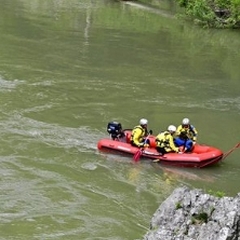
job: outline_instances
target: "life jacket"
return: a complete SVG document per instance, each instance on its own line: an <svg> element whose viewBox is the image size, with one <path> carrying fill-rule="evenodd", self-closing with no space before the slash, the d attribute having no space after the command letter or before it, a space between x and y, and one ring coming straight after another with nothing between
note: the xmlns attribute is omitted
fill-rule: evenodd
<svg viewBox="0 0 240 240"><path fill-rule="evenodd" d="M147 135L147 130L145 129L140 125L136 126L135 126L132 131L130 139L130 142L133 143L134 141L134 137L135 131L136 129L140 129L141 130L141 134L140 137L139 142L141 142L143 138Z"/></svg>
<svg viewBox="0 0 240 240"><path fill-rule="evenodd" d="M179 138L186 140L188 139L192 139L197 136L197 134L192 125L189 125L186 129L182 124L181 127L179 130Z"/></svg>
<svg viewBox="0 0 240 240"><path fill-rule="evenodd" d="M156 138L155 140L157 145L157 147L161 148L165 148L165 147L169 148L170 146L169 139L169 135L172 135L167 131L160 133Z"/></svg>

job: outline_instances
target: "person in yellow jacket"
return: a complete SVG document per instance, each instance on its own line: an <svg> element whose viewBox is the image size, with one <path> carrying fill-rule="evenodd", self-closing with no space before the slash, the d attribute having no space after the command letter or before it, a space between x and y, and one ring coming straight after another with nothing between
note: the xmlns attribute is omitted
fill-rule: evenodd
<svg viewBox="0 0 240 240"><path fill-rule="evenodd" d="M139 121L139 125L135 126L132 131L131 134L130 141L132 146L143 147L148 147L150 142L149 141L147 138L148 134L149 134L147 129L148 121L147 119L143 118Z"/></svg>
<svg viewBox="0 0 240 240"><path fill-rule="evenodd" d="M188 118L184 118L182 121L182 124L177 127L176 133L176 137L174 141L177 147L183 146L184 148L184 152L190 152L195 144L196 144L198 132L194 126L190 124L190 120Z"/></svg>
<svg viewBox="0 0 240 240"><path fill-rule="evenodd" d="M156 148L159 153L164 154L172 152L181 153L181 152L179 148L175 146L173 134L174 135L176 131L176 126L172 125L169 125L167 129L167 131L162 132L157 135L155 140L156 142Z"/></svg>

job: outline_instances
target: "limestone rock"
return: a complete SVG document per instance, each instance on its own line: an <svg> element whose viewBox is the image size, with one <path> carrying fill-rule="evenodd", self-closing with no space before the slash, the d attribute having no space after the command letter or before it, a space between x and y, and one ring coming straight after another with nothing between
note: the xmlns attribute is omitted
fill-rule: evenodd
<svg viewBox="0 0 240 240"><path fill-rule="evenodd" d="M235 197L224 197L220 198L204 193L204 191L200 189L196 189L192 190L187 187L181 187L174 190L172 194L163 202L154 214L150 224L150 229L144 237L144 240L240 240L240 193Z"/></svg>

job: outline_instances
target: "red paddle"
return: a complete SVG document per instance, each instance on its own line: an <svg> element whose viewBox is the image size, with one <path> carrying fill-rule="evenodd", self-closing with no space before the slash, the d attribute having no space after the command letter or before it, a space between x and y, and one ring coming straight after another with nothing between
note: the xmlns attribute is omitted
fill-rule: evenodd
<svg viewBox="0 0 240 240"><path fill-rule="evenodd" d="M235 150L240 147L240 141L239 143L234 146L234 147L224 154L222 160L223 160L228 156Z"/></svg>
<svg viewBox="0 0 240 240"><path fill-rule="evenodd" d="M134 162L138 162L142 154L143 150L143 148L140 149L134 154L133 158Z"/></svg>
<svg viewBox="0 0 240 240"><path fill-rule="evenodd" d="M145 147L142 147L138 150L137 151L134 155L133 158L134 162L138 162L143 152L144 148ZM146 138L144 142L144 144L146 144L151 133L151 131Z"/></svg>

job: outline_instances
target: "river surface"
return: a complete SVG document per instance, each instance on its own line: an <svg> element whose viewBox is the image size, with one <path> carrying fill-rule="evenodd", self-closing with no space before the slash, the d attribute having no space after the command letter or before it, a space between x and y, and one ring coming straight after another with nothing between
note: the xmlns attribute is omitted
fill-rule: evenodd
<svg viewBox="0 0 240 240"><path fill-rule="evenodd" d="M149 127L156 134L171 124L179 125L183 117L188 117L199 132L198 142L215 146L226 152L236 145L240 140L240 50L239 31L221 30L204 30L174 17L175 9L172 4L164 3L161 10L156 11L146 8L114 1L95 0L0 0L0 136L0 239L21 239L25 240L40 239L89 239L129 240L142 239L148 228L152 215L160 204L174 189L182 184L210 191L221 192L232 197L240 191L240 149L235 151L226 159L218 165L204 169L187 169L166 167L143 160L138 164L132 164L132 158L98 152L97 147L98 140L107 136L106 127L108 122L114 120L121 122L124 128L133 128L143 116L149 120Z"/></svg>

